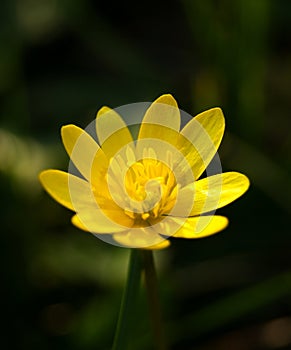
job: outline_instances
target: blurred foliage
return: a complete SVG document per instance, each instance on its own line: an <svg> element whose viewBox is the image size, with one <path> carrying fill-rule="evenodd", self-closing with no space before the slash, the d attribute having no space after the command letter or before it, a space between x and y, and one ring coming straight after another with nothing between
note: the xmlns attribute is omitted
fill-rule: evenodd
<svg viewBox="0 0 291 350"><path fill-rule="evenodd" d="M125 277L128 250L110 246L70 226L70 213L45 195L38 184L37 174L41 169L52 167L66 169L68 161L60 141L59 130L61 125L71 122L84 127L94 118L96 110L103 105L115 107L132 102L151 101L163 93L171 92L185 111L194 114L214 106L221 106L226 116L227 133L220 150L220 157L225 170L237 170L249 175L253 186L244 197L232 205L219 211L230 218L230 227L219 235L197 241L174 241L171 248L156 254L159 268L160 290L171 349L255 349L291 349L291 284L290 233L291 194L290 177L291 165L290 118L291 44L290 40L291 2L287 0L224 0L148 2L99 2L91 0L2 0L0 6L0 138L1 238L3 275L2 286L3 343L10 349L110 349ZM135 349L152 349L144 293L141 292L136 329L132 332Z"/></svg>

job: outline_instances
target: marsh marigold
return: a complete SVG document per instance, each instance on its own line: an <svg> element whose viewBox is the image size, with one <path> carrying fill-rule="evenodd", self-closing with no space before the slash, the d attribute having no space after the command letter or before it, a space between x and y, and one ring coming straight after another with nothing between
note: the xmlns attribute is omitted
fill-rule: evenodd
<svg viewBox="0 0 291 350"><path fill-rule="evenodd" d="M169 94L160 97L149 106L140 124L137 138L134 139L128 126L116 111L107 107L101 108L97 114L95 125L96 135L91 136L88 132L74 125L65 125L61 130L63 144L78 173L55 170L46 170L40 173L40 180L44 188L57 202L75 212L71 222L80 229L90 232L104 240L117 245L134 248L161 249L168 246L170 237L191 239L204 237L219 232L227 226L228 218L214 214L217 209L230 203L242 195L249 188L249 181L246 176L237 172L218 173L199 179L210 163L216 154L224 132L225 123L221 108L214 108L206 111L191 119L181 130L181 116L175 99Z"/></svg>

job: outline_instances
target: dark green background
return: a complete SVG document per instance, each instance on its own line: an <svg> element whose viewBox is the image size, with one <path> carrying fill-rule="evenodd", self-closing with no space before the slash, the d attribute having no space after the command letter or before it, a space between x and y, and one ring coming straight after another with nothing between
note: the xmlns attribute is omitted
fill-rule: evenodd
<svg viewBox="0 0 291 350"><path fill-rule="evenodd" d="M230 225L224 232L203 240L175 240L170 248L156 254L167 337L172 349L224 350L291 349L291 260L290 256L291 170L290 114L291 100L291 2L287 0L179 1L113 2L82 0L2 0L0 6L0 151L2 307L1 343L5 349L110 349L126 272L128 250L108 245L90 235L79 231L70 225L71 213L56 203L43 192L37 180L38 171L47 168L67 169L68 161L60 140L59 130L62 125L72 123L84 127L93 120L96 111L103 105L114 107L134 102L151 101L163 93L173 93L182 109L194 115L211 107L220 106L226 115L227 131L219 152L224 170L238 170L249 176L252 184L247 194L218 213L229 217ZM132 330L132 349L152 349L145 298L141 292L136 328Z"/></svg>

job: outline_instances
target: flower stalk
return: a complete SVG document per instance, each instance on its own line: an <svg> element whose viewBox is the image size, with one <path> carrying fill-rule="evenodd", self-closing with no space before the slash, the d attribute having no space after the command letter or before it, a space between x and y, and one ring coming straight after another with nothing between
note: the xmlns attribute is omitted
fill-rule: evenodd
<svg viewBox="0 0 291 350"><path fill-rule="evenodd" d="M129 344L129 334L134 322L134 316L136 312L136 306L139 290L142 272L144 272L144 279L147 297L148 299L149 315L152 328L154 341L156 350L167 350L166 345L160 305L158 293L157 278L152 250L147 250L131 249L128 270L128 274L126 284L123 295L112 350L123 350L128 348Z"/></svg>
<svg viewBox="0 0 291 350"><path fill-rule="evenodd" d="M153 252L152 250L142 250L144 273L146 292L147 293L150 319L152 327L155 344L157 350L166 350L166 346L164 330L163 326L161 310L158 293L157 278L154 261Z"/></svg>
<svg viewBox="0 0 291 350"><path fill-rule="evenodd" d="M128 269L128 273L127 280L124 292L122 299L118 321L115 334L112 350L124 350L128 348L129 333L133 323L133 317L136 311L136 300L139 293L140 282L141 278L142 266L140 257L140 253L138 249L131 249Z"/></svg>

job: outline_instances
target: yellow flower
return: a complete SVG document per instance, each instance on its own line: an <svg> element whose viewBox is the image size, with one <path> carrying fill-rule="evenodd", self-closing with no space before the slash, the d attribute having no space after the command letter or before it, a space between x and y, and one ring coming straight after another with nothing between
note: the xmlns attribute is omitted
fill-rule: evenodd
<svg viewBox="0 0 291 350"><path fill-rule="evenodd" d="M230 203L242 195L249 187L248 177L236 172L218 173L198 180L216 154L224 132L225 123L221 109L215 107L192 118L180 131L181 113L174 98L170 95L162 95L150 105L145 114L139 129L138 137L135 141L128 127L116 111L107 107L101 108L97 114L95 126L98 143L89 133L74 125L65 125L61 131L64 146L72 162L80 174L74 175L72 171L46 170L40 174L40 181L48 193L59 203L75 212L71 222L80 229L91 232L104 240L117 245L128 247L150 249L161 249L170 245L168 237L187 238L199 238L211 235L225 228L229 222L226 217L214 215L215 210Z"/></svg>

